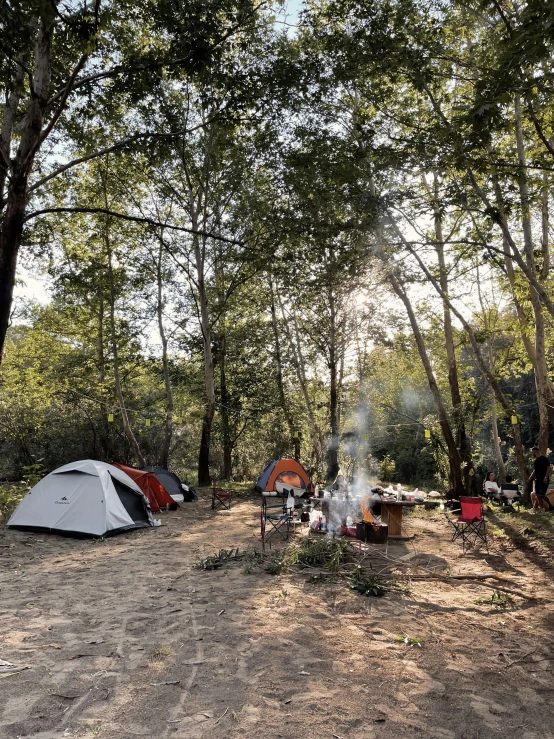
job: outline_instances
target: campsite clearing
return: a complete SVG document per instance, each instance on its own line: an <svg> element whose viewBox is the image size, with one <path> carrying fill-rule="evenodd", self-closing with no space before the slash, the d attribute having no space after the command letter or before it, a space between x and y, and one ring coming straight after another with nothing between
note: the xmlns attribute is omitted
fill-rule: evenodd
<svg viewBox="0 0 554 739"><path fill-rule="evenodd" d="M3 623L0 658L23 671L0 674L0 738L55 739L66 737L153 738L246 738L365 739L402 736L459 739L517 736L527 739L552 737L554 652L549 636L554 625L553 557L545 545L514 547L509 538L491 537L490 555L483 549L462 556L460 546L451 544L445 520L438 514L410 515L406 521L416 539L389 546L389 554L443 575L496 574L505 589L520 594L503 599L479 580L413 580L410 592L365 598L339 584L309 584L305 575L297 571L273 577L238 560L213 571L197 570L195 562L222 549L259 547L259 498L238 500L230 512L211 512L211 490L202 490L199 502L162 516L163 527L135 531L104 540L80 540L0 529L0 615Z"/></svg>

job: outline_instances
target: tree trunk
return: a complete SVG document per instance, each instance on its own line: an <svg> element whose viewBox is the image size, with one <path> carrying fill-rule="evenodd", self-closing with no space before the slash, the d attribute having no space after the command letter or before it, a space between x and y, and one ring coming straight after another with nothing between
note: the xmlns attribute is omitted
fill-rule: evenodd
<svg viewBox="0 0 554 739"><path fill-rule="evenodd" d="M294 314L292 320L294 329L294 333L290 330L285 313L284 305L279 295L278 298L283 319L283 324L292 353L298 381L305 404L312 439L313 455L316 460L316 464L319 464L321 444L319 430L316 423L309 394L304 361L300 340L300 334L297 320Z"/></svg>
<svg viewBox="0 0 554 739"><path fill-rule="evenodd" d="M233 442L231 434L230 413L229 403L230 399L227 387L226 376L226 335L224 331L219 334L219 350L218 354L220 378L220 386L221 406L220 413L222 426L223 448L223 478L227 480L232 479L232 462Z"/></svg>
<svg viewBox="0 0 554 739"><path fill-rule="evenodd" d="M292 444L294 448L294 456L297 461L300 457L300 440L297 429L295 430L294 423L286 398L283 379L281 346L280 341L276 311L273 281L270 277L269 283L271 304L270 304L274 342L274 353L276 368L276 379L281 407L288 427Z"/></svg>
<svg viewBox="0 0 554 739"><path fill-rule="evenodd" d="M496 412L496 400L491 390L491 416L492 440L498 471L498 480L499 484L504 484L506 477L506 471L501 452Z"/></svg>
<svg viewBox="0 0 554 739"><path fill-rule="evenodd" d="M171 445L173 426L173 414L174 406L168 358L168 343L164 328L163 315L163 309L164 305L163 296L162 262L163 254L163 233L160 238L160 243L156 265L157 293L157 310L158 326L162 347L162 366L166 396L166 408L164 437L160 453L160 460L161 466L168 468L169 456Z"/></svg>
<svg viewBox="0 0 554 739"><path fill-rule="evenodd" d="M409 299L403 288L394 275L389 274L389 280L394 290L405 306L421 360L427 377L428 382L436 407L443 436L447 445L452 486L456 495L464 495L464 487L461 472L461 460L444 406L426 350L425 344Z"/></svg>
<svg viewBox="0 0 554 739"><path fill-rule="evenodd" d="M100 278L99 295L98 320L97 350L98 378L99 384L103 384L105 380L105 367L104 344L104 288L102 274Z"/></svg>
<svg viewBox="0 0 554 739"><path fill-rule="evenodd" d="M542 207L542 220L542 235L541 242L542 256L543 260L540 274L540 278L545 281L548 276L550 267L549 242L549 182L548 173L544 171L543 178L543 186L541 203Z"/></svg>
<svg viewBox="0 0 554 739"><path fill-rule="evenodd" d="M548 447L549 419L554 427L554 396L549 395L548 370L545 347L545 333L544 320L541 301L535 289L529 284L529 295L534 315L535 329L535 361L534 365L540 421L540 436L538 445L543 455ZM520 97L516 95L514 104L515 130L518 158L520 169L518 180L522 218L522 225L525 261L530 272L536 275L536 269L533 244L532 226L530 214L531 202L528 185L526 159L521 114Z"/></svg>
<svg viewBox="0 0 554 739"><path fill-rule="evenodd" d="M334 481L338 474L339 470L338 460L339 440L338 415L337 359L337 334L335 297L331 286L328 291L328 295L330 312L329 333L329 354L330 390L329 419L331 431L331 437L329 446L327 452L327 467L326 478L327 482Z"/></svg>
<svg viewBox="0 0 554 739"><path fill-rule="evenodd" d="M447 302L451 311L461 323L468 336L479 370L493 391L508 418L516 417L516 422L511 424L514 443L514 451L522 480L526 481L530 474L528 470L523 447L521 440L520 427L511 404L502 391L496 379L483 360L475 334L471 326L461 313L454 307L449 298L442 290L440 285L431 273L419 255L405 239L393 220L393 225L407 249L417 261L429 281L443 300Z"/></svg>
<svg viewBox="0 0 554 739"><path fill-rule="evenodd" d="M453 417L457 443L464 466L463 471L464 485L467 493L469 493L473 483L474 471L470 444L466 431L464 419L462 399L460 390L451 314L449 307L443 299L444 334L448 368L448 378L453 411ZM433 197L434 223L436 242L435 246L439 267L439 282L444 293L448 294L449 285L444 252L444 240L441 209L439 203L440 194L439 189L439 179L436 173L433 173L433 190L429 189L424 175L423 180L428 192Z"/></svg>
<svg viewBox="0 0 554 739"><path fill-rule="evenodd" d="M500 484L505 483L506 471L501 452L496 410L496 399L492 390L491 391L491 412L492 442L498 469L498 480ZM494 370L494 363L493 340L492 336L489 336L488 345L489 366L492 373Z"/></svg>
<svg viewBox="0 0 554 739"><path fill-rule="evenodd" d="M210 454L213 419L215 414L215 400L214 367L211 340L211 331L207 296L205 283L204 264L205 251L201 246L199 237L195 235L193 240L197 274L198 296L198 301L200 309L201 327L204 357L204 377L206 400L198 461L198 485L207 486L211 484L210 471ZM193 228L197 230L197 226L193 220Z"/></svg>
<svg viewBox="0 0 554 739"><path fill-rule="evenodd" d="M6 334L9 327L15 280L18 254L20 246L25 212L27 178L23 174L13 178L10 185L7 204L0 233L0 354L3 350Z"/></svg>
<svg viewBox="0 0 554 739"><path fill-rule="evenodd" d="M4 163L2 178L1 207L5 205L0 232L0 362L10 319L18 255L21 242L25 213L28 180L40 141L48 100L52 68L52 39L54 26L48 12L44 10L44 16L39 21L34 53L33 93L29 98L25 116L20 125L21 136L15 160L10 160L10 148L19 100L17 93L10 95L5 106L2 124L2 156L11 162L12 171L8 181L7 196L5 202L3 191L6 179L6 163Z"/></svg>
<svg viewBox="0 0 554 739"><path fill-rule="evenodd" d="M112 253L109 235L109 230L108 219L106 219L105 232L105 241L108 259L108 273L109 283L110 305L111 338L115 389L121 414L124 432L130 446L140 466L145 466L145 461L140 448L132 430L125 404L122 390L119 367L118 349L115 314L115 292L113 274Z"/></svg>

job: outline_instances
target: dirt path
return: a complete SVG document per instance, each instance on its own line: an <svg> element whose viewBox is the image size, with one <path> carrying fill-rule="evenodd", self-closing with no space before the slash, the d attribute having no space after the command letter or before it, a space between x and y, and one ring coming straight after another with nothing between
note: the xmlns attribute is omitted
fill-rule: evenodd
<svg viewBox="0 0 554 739"><path fill-rule="evenodd" d="M119 536L105 541L83 541L0 530L0 659L31 668L0 679L0 737L50 739L82 737L178 739L199 738L378 739L398 736L476 739L503 737L554 739L554 697L552 632L554 613L551 558L492 545L489 556L485 550L462 557L459 547L451 545L443 518L412 518L413 542L388 548L394 557L420 553L411 562L449 568L449 572L502 572L514 587L537 599L516 599L514 605L502 610L474 603L477 597L492 593L476 582L414 582L410 593L365 599L340 585L310 585L301 573L273 577L261 572L248 573L240 562L208 573L193 568L196 561L223 548L257 546L258 502L239 501L231 513L212 513L206 495L180 512L164 515L162 528ZM423 647L409 646L396 640L401 633L424 641Z"/></svg>

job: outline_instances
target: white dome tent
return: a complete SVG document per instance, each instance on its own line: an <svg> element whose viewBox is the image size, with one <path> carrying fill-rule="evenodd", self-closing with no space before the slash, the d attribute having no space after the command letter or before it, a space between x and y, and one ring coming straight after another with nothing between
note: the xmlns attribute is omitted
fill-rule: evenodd
<svg viewBox="0 0 554 739"><path fill-rule="evenodd" d="M154 526L149 504L138 485L124 472L108 464L93 460L84 460L71 463L57 469L46 476L24 497L8 522L7 528L57 533L67 535L101 537L132 529Z"/></svg>

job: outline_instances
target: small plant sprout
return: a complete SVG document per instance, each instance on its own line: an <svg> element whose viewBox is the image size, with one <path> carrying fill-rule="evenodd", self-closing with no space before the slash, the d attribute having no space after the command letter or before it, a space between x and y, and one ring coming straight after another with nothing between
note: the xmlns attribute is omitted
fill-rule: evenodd
<svg viewBox="0 0 554 739"><path fill-rule="evenodd" d="M395 638L395 641L403 643L409 646L416 646L422 648L424 644L424 639L417 637L410 637L404 632Z"/></svg>

